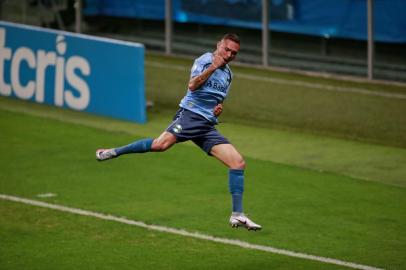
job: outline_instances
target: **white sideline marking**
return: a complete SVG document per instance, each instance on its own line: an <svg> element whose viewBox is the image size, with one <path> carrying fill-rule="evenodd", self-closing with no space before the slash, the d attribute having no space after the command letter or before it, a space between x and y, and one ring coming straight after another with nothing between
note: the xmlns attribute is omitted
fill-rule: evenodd
<svg viewBox="0 0 406 270"><path fill-rule="evenodd" d="M57 196L57 194L51 193L46 193L42 194L37 194L37 197L42 198L48 198Z"/></svg>
<svg viewBox="0 0 406 270"><path fill-rule="evenodd" d="M297 80L289 80L273 78L264 77L255 75L249 75L241 73L235 73L238 77L250 80L269 82L283 85L298 86L314 89L330 91L355 93L359 94L389 98L398 99L406 99L406 94L392 93L385 92L373 91L367 89L350 87L342 87L327 85L325 84L313 83ZM173 69L185 71L188 70L185 66L170 64L165 64L156 62L149 61L145 63L150 66L161 68L167 68L169 67Z"/></svg>
<svg viewBox="0 0 406 270"><path fill-rule="evenodd" d="M335 259L306 254L287 250L280 249L269 246L258 245L236 240L216 237L195 232L189 232L185 230L156 225L149 225L143 222L132 220L122 217L118 217L90 211L54 204L8 195L0 194L0 199L22 203L56 210L80 215L94 217L99 219L113 221L121 223L140 227L152 230L174 234L220 243L237 246L244 248L263 251L283 255L331 264L348 267L349 268L367 270L384 270L380 268L343 261Z"/></svg>

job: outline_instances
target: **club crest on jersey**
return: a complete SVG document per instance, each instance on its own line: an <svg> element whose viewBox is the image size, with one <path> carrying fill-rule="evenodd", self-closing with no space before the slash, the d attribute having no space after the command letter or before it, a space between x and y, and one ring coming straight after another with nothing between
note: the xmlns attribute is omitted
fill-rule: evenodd
<svg viewBox="0 0 406 270"><path fill-rule="evenodd" d="M171 129L176 133L180 133L182 130L182 126L178 124L176 125Z"/></svg>

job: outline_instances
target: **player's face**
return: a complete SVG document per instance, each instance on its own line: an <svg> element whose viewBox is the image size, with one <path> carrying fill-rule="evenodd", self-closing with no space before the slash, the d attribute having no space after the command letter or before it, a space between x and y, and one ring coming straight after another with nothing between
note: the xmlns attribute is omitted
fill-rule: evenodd
<svg viewBox="0 0 406 270"><path fill-rule="evenodd" d="M240 49L240 45L237 43L231 40L225 39L227 40L222 40L218 43L217 48L217 52L226 62L227 63L231 62L235 58L238 53Z"/></svg>

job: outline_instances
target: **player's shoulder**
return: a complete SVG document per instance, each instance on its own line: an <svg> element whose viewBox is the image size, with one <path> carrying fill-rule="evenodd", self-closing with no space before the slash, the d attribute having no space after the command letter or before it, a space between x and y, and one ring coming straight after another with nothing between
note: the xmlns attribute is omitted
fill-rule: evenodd
<svg viewBox="0 0 406 270"><path fill-rule="evenodd" d="M197 59L196 58L192 67L192 76L196 76L197 74L198 73L203 72L207 67L211 65L212 61L212 53L205 53L199 57Z"/></svg>
<svg viewBox="0 0 406 270"><path fill-rule="evenodd" d="M212 62L212 58L213 54L211 52L207 52L203 54L194 61L196 62L206 64L206 63L210 63Z"/></svg>

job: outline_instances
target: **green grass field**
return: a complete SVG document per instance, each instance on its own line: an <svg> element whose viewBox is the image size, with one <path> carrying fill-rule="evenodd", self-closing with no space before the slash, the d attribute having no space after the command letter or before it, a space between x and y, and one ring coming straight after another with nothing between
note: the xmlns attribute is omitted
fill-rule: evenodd
<svg viewBox="0 0 406 270"><path fill-rule="evenodd" d="M147 222L260 244L391 269L401 269L405 264L405 208L406 198L404 188L315 171L248 157L246 208L265 228L261 233L231 230L227 224L230 204L227 189L227 170L191 145L179 145L167 153L126 156L109 162L99 163L94 160L94 150L101 145L123 144L136 138L123 132L115 132L57 120L1 110L0 121L2 128L1 151L8 154L1 156L1 193L36 199L37 194L53 192L58 196L44 200L64 205L113 214ZM253 269L273 268L280 269L335 269L339 267L287 257L252 251L152 232L117 224L69 215L8 202L1 202L1 260L2 269L41 268L72 268L76 267L100 269L140 267L138 269L177 269L182 268L205 269L212 267L228 269L251 265ZM33 110L55 111L33 105ZM111 120L96 119L108 125ZM60 116L67 112L59 110Z"/></svg>
<svg viewBox="0 0 406 270"><path fill-rule="evenodd" d="M218 127L243 152L248 165L246 174L245 211L264 227L259 233L231 229L227 224L230 211L230 198L227 185L227 169L213 158L209 158L191 143L181 144L164 153L149 153L141 155L129 155L101 163L95 161L94 154L96 148L122 145L143 137L156 136L167 126L176 108L170 104L172 96L162 100L153 99L158 104L149 114L149 124L141 125L0 97L0 171L0 194L6 194L119 216L134 220L262 245L386 269L406 269L406 165L403 126L396 129L392 125L404 123L404 100L388 99L350 94L367 108L379 104L377 111L383 111L387 103L388 112L397 119L388 118L385 127L388 134L360 136L375 129L375 125L366 123L358 129L355 140L349 140L344 131L325 124L330 117L343 120L339 113L324 117L320 115L319 125L304 127L293 125L296 116L285 115L286 125L270 119L266 121L239 119L238 106L230 102L230 117L225 106L224 123ZM179 236L18 203L0 200L0 269L273 269L349 269L341 266ZM151 79L153 67L147 65L148 96L155 97L154 87L165 82ZM55 193L56 197L40 198L38 194ZM386 116L380 114L377 123L385 123ZM323 98L336 98L338 94L333 92ZM184 60L172 60L174 65L182 64ZM355 117L350 126L362 120ZM349 87L356 87L348 82L341 82ZM337 82L314 78L332 84ZM367 86L373 91L376 85ZM384 142L394 137L396 141ZM313 80L306 77L299 80Z"/></svg>

